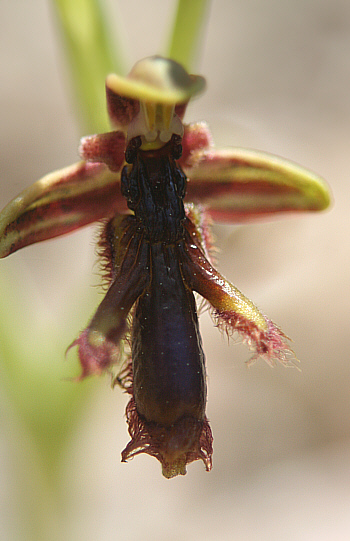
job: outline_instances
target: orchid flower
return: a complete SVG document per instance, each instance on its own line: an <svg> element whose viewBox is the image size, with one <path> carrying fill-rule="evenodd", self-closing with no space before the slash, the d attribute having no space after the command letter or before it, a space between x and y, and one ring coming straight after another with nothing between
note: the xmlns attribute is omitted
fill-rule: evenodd
<svg viewBox="0 0 350 541"><path fill-rule="evenodd" d="M238 223L280 213L325 210L331 199L326 184L320 177L294 164L266 153L243 149L216 149L206 123L182 124L188 100L205 89L205 81L203 77L188 74L178 62L156 56L139 61L125 78L112 73L106 80L107 107L113 131L82 138L79 150L82 161L47 175L25 190L5 207L0 216L0 256L4 257L28 245L68 233L93 222L103 221L99 250L104 266L104 276L108 285L107 293L87 327L71 345L77 347L82 368L81 378L110 371L113 366L121 362L122 342L127 342L135 324L129 316L135 315L135 305L151 281L149 245L142 240L133 215L135 201L139 195L132 184L125 181L132 173L134 154L139 149L156 161L168 144L174 144L174 174L181 174L177 189L186 194L183 238L178 242L169 230L167 243L162 232L159 242L168 246L180 263L181 279L188 291L198 293L208 302L217 325L230 335L237 332L253 351L253 359L261 357L272 366L276 360L287 366L293 365L293 354L284 333L247 298L215 269L210 259L211 241L209 226L211 221ZM212 435L205 413L205 380L203 390L204 402L196 414L186 412L175 419L162 421L141 409L137 401L140 391L135 380L133 359L129 357L116 379L132 395L126 412L131 441L122 454L122 461L144 452L156 457L162 464L164 477L186 474L186 464L201 458L209 472L212 464Z"/></svg>

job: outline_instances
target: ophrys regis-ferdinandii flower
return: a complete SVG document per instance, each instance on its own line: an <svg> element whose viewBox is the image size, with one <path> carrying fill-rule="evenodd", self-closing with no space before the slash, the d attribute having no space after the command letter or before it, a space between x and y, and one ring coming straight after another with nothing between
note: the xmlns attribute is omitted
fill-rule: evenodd
<svg viewBox="0 0 350 541"><path fill-rule="evenodd" d="M108 290L90 323L70 347L77 346L82 369L81 378L111 370L121 359L121 341L129 342L131 352L115 380L132 395L126 410L131 440L122 454L123 461L144 451L161 461L164 476L169 478L186 473L186 464L201 458L209 472L212 464L212 434L205 414L206 398L206 372L194 295L195 291L208 302L217 324L229 334L238 333L254 352L253 358L262 357L271 365L277 360L286 365L293 365L293 354L284 333L213 267L209 256L211 245L208 221L239 222L274 213L324 210L329 204L329 192L323 180L309 171L269 154L243 149L218 150L214 148L209 130L205 122L185 125L182 121L189 98L205 89L203 77L190 75L177 62L157 56L138 61L127 78L111 75L106 80L107 104L114 131L82 138L80 148L81 162L46 176L25 190L4 208L0 216L0 256L4 257L27 245L67 233L93 222L104 220L99 246Z"/></svg>

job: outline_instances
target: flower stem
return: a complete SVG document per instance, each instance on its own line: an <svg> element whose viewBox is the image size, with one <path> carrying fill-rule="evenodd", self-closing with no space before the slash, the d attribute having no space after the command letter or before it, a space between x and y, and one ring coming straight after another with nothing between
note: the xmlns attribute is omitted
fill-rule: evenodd
<svg viewBox="0 0 350 541"><path fill-rule="evenodd" d="M177 11L169 45L167 55L183 65L189 71L194 61L202 33L203 26L206 21L209 9L210 0L178 0Z"/></svg>
<svg viewBox="0 0 350 541"><path fill-rule="evenodd" d="M113 39L109 28L107 15L100 0L53 0L56 9L58 22L63 39L66 55L70 69L70 73L76 97L77 107L80 117L82 132L97 133L109 130L109 123L105 106L105 99L104 82L107 75L111 72L122 72L122 59L121 48L114 38L119 32L113 32Z"/></svg>

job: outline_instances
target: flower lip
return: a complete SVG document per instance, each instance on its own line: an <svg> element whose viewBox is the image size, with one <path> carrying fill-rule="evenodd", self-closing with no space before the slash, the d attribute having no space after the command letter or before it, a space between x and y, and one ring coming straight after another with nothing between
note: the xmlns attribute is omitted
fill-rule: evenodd
<svg viewBox="0 0 350 541"><path fill-rule="evenodd" d="M202 76L188 74L182 66L173 60L158 56L151 56L137 62L127 77L123 77L116 74L110 74L106 80L106 86L115 93L121 96L142 101L166 104L174 104L187 102L190 98L204 90L205 86L205 80Z"/></svg>

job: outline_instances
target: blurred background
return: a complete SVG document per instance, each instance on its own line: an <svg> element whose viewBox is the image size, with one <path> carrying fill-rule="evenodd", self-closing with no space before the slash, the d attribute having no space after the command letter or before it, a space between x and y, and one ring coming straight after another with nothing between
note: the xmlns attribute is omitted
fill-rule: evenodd
<svg viewBox="0 0 350 541"><path fill-rule="evenodd" d="M244 345L227 344L205 312L200 321L207 361L209 391L207 411L214 435L214 465L211 473L205 473L202 462L189 465L187 476L166 481L156 460L143 454L127 464L120 463L120 453L128 441L124 412L127 398L118 388L111 389L108 377L78 383L66 380L78 372L74 351L64 360L65 350L86 324L101 298L94 246L96 228L90 227L67 237L29 247L0 262L1 311L0 316L0 538L8 540L160 540L344 540L350 538L350 400L349 325L350 209L349 156L350 128L350 5L346 0L240 1L212 0L194 70L206 76L209 90L189 107L186 121L208 120L217 146L240 146L261 149L290 159L322 175L331 187L335 201L331 211L242 226L215 226L220 270L291 337L301 370L269 367L260 360L247 369L250 353ZM0 7L0 127L1 207L42 175L75 162L80 134L53 8L47 0L2 0ZM139 58L164 51L174 10L173 1L107 0L111 23L122 37L129 69Z"/></svg>

